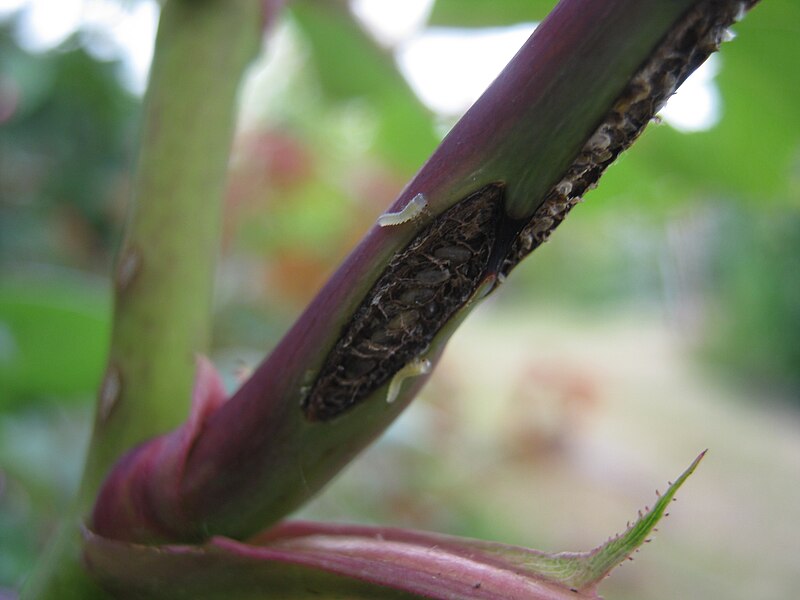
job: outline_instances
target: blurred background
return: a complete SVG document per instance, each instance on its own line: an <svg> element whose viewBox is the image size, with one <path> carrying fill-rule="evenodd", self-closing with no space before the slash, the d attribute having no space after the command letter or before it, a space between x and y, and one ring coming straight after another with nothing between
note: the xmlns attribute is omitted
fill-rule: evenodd
<svg viewBox="0 0 800 600"><path fill-rule="evenodd" d="M601 591L610 599L714 598L775 600L793 597L800 586L800 116L800 5L793 0L769 0L734 28L738 38L693 76L636 145L608 170L599 187L460 329L423 395L384 436L307 508L301 516L429 529L558 551L589 549L621 529L706 446L710 453L683 491L655 542L605 582ZM109 335L111 266L124 222L144 91L159 11L154 0L0 0L0 588L18 585L42 548L77 486ZM214 359L232 382L237 368L260 361L335 267L555 3L551 0L362 0L327 2L296 0L278 23L242 86L240 123L231 159L216 299Z"/></svg>

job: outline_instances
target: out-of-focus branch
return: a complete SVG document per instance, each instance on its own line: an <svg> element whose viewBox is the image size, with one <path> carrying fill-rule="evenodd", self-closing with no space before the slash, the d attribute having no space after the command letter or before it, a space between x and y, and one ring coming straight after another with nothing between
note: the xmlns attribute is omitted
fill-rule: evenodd
<svg viewBox="0 0 800 600"><path fill-rule="evenodd" d="M113 273L115 296L112 340L107 368L99 393L95 422L79 497L55 545L28 582L25 598L90 598L93 591L79 564L79 526L109 468L124 452L144 440L176 427L188 412L196 355L207 348L211 323L211 297L220 230L221 205L236 109L235 97L244 69L259 49L262 29L275 12L273 0L168 0L163 6L147 95L133 195L123 243Z"/></svg>

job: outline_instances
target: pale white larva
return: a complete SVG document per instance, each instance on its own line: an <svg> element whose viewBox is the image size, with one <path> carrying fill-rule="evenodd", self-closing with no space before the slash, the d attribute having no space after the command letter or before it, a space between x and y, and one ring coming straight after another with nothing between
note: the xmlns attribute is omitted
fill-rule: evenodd
<svg viewBox="0 0 800 600"><path fill-rule="evenodd" d="M417 193L406 205L402 210L395 212L387 212L383 214L378 218L377 223L380 227L392 226L401 224L416 219L424 212L428 205L428 201L422 193Z"/></svg>
<svg viewBox="0 0 800 600"><path fill-rule="evenodd" d="M407 379L429 373L432 367L431 361L426 358L416 357L395 373L391 380L387 392L386 403L393 403L397 398L401 390L402 383Z"/></svg>

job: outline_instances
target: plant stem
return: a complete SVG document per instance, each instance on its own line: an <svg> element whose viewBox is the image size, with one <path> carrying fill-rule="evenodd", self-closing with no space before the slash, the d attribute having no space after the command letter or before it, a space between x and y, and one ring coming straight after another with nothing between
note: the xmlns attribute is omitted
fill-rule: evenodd
<svg viewBox="0 0 800 600"><path fill-rule="evenodd" d="M105 474L123 452L142 441L176 427L188 414L196 354L206 351L210 337L212 288L220 231L221 202L234 123L237 88L245 68L259 48L264 6L260 0L170 0L163 6L146 100L140 151L129 218L114 274L115 299L112 338L107 370L101 388L82 484L75 505L63 524L60 536L27 584L26 598L87 598L97 594L79 563L81 520L92 503Z"/></svg>
<svg viewBox="0 0 800 600"><path fill-rule="evenodd" d="M187 425L130 453L106 479L93 512L92 530L101 536L140 543L199 542L214 534L245 539L288 514L320 489L399 414L425 382L428 368L389 394L394 377L416 362L435 365L450 335L471 310L525 256L551 232L616 157L633 142L676 86L725 40L725 30L752 1L722 0L562 0L480 99L470 109L399 196L390 211L400 212L421 193L424 209L413 219L388 227L375 226L347 258L271 354L233 396L217 409L201 411ZM432 310L425 317L421 304ZM456 256L466 247L468 256Z"/></svg>
<svg viewBox="0 0 800 600"><path fill-rule="evenodd" d="M427 216L396 227L374 227L344 262L268 358L226 404L211 416L181 471L181 509L188 525L186 539L195 540L209 532L244 538L285 516L314 494L401 413L427 378L423 373L407 384L394 402L386 402L388 380L345 415L325 422L306 419L300 407L305 391L313 385L326 358L355 316L382 302L380 295L367 296L393 256L397 255L438 216L484 186L500 181L506 183L505 219L530 217L544 201L548 188L555 185L636 72L695 0L563 0L485 93L455 127L404 190L390 210L401 210L419 191L428 199ZM431 340L425 357L435 364L449 336L481 297L477 290L474 299L462 307ZM108 514L107 520L122 523L122 511ZM130 480L120 473L119 488L123 490ZM109 496L116 495L116 484L109 487ZM487 282L478 281L478 290Z"/></svg>
<svg viewBox="0 0 800 600"><path fill-rule="evenodd" d="M259 47L259 2L248 0L199 2L172 0L164 8L152 70L131 213L114 275L116 297L111 349L106 376L100 395L83 490L93 498L101 478L122 453L138 443L177 426L187 417L196 355L207 350L210 334L213 278L219 243L221 204L235 114L235 95L244 69Z"/></svg>

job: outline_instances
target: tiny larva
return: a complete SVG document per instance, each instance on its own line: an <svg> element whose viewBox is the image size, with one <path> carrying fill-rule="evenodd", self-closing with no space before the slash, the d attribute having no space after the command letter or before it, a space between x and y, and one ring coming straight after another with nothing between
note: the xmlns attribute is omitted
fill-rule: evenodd
<svg viewBox="0 0 800 600"><path fill-rule="evenodd" d="M387 212L379 216L376 223L381 227L392 226L401 224L416 219L424 212L428 205L428 202L423 193L417 193L400 211L394 212Z"/></svg>
<svg viewBox="0 0 800 600"><path fill-rule="evenodd" d="M402 249L395 254L359 306L329 353L301 405L306 418L311 421L328 421L345 413L388 382L387 402L393 402L397 397L404 379L428 372L432 366L424 356L435 336L447 322L473 295L485 276L497 237L498 223L504 218L502 204L505 186L501 183L492 183L476 191L437 216ZM380 226L402 223L417 217L428 206L424 196L417 194L402 211L381 216Z"/></svg>
<svg viewBox="0 0 800 600"><path fill-rule="evenodd" d="M386 402L393 403L399 395L401 388L403 382L407 379L429 373L433 367L430 359L418 357L412 360L398 371L395 374L391 380L387 391Z"/></svg>

